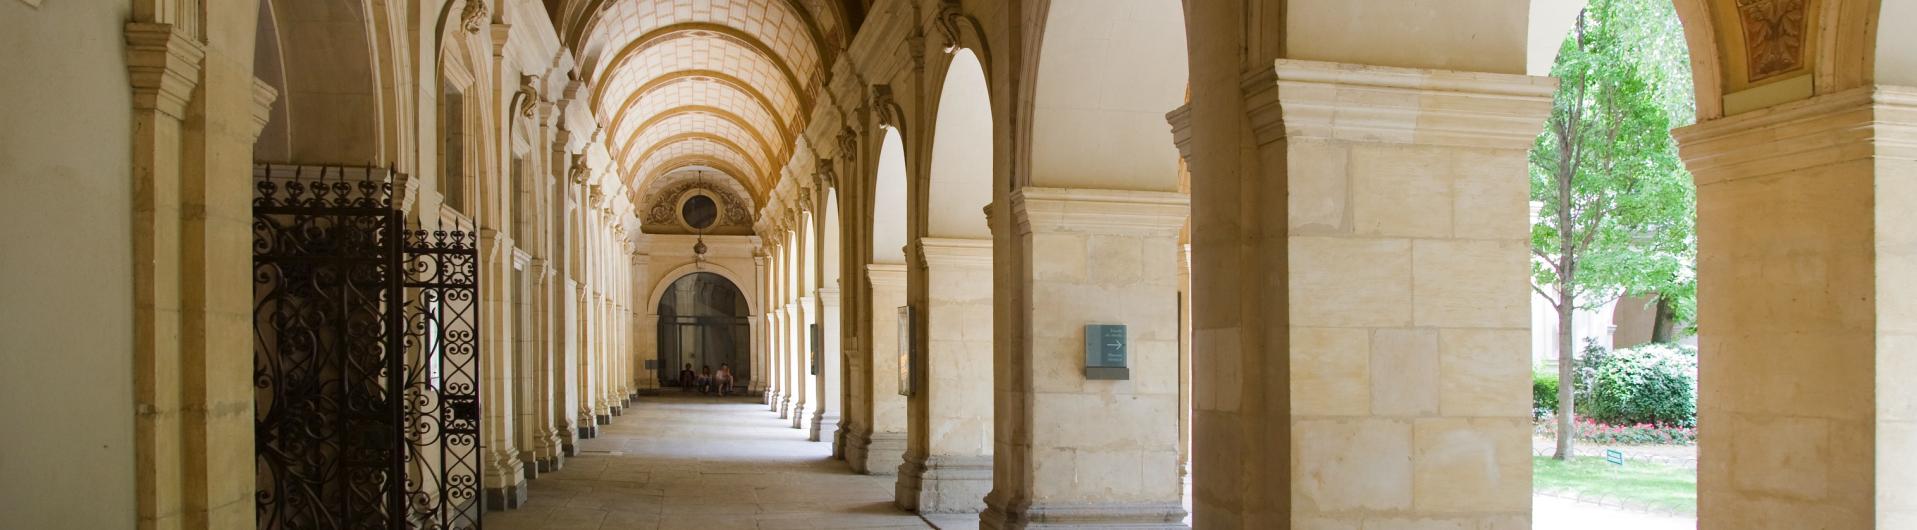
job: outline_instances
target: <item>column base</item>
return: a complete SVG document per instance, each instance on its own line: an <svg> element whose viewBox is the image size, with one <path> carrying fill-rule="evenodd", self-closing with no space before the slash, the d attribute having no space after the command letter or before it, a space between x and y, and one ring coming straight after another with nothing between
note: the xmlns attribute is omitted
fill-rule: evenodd
<svg viewBox="0 0 1917 530"><path fill-rule="evenodd" d="M802 429L806 428L807 418L805 410L807 404L803 403L798 403L793 405L790 418L791 420L791 427L794 429Z"/></svg>
<svg viewBox="0 0 1917 530"><path fill-rule="evenodd" d="M781 399L778 405L777 409L780 419L786 419L790 418L791 408L792 404L789 399Z"/></svg>
<svg viewBox="0 0 1917 530"><path fill-rule="evenodd" d="M611 418L612 414L600 414L595 417L596 425L609 425L611 422Z"/></svg>
<svg viewBox="0 0 1917 530"><path fill-rule="evenodd" d="M597 434L597 426L587 426L579 428L579 439L589 439L596 438ZM576 456L577 454L576 449L572 446L568 446L568 456Z"/></svg>
<svg viewBox="0 0 1917 530"><path fill-rule="evenodd" d="M825 428L828 426L835 425L839 422L837 417L824 416L821 412L815 412L810 421L808 437L808 441L828 441L827 438L832 433ZM835 450L835 459L839 456Z"/></svg>
<svg viewBox="0 0 1917 530"><path fill-rule="evenodd" d="M847 438L856 426L844 421L840 421L833 435L833 451L832 455L835 460L846 460L847 453L846 450Z"/></svg>
<svg viewBox="0 0 1917 530"><path fill-rule="evenodd" d="M980 528L994 530L1018 530L1048 528L1189 529L1183 521L1187 514L1180 502L1165 503L1056 504L1003 507L993 503L980 516Z"/></svg>
<svg viewBox="0 0 1917 530"><path fill-rule="evenodd" d="M907 442L905 433L880 432L863 435L855 431L846 434L846 460L853 471L857 473L884 476L896 476L906 450Z"/></svg>
<svg viewBox="0 0 1917 530"><path fill-rule="evenodd" d="M619 405L615 405L610 408L609 415L613 417L618 417L623 415L622 410L623 406Z"/></svg>
<svg viewBox="0 0 1917 530"><path fill-rule="evenodd" d="M528 481L536 480L543 471L540 467L537 454L533 451L526 451L521 453L519 459L521 464L523 478Z"/></svg>
<svg viewBox="0 0 1917 530"><path fill-rule="evenodd" d="M537 460L535 464L539 473L547 473L556 472L562 469L564 460L562 456L552 458L542 458ZM568 453L570 452L571 447L567 445Z"/></svg>
<svg viewBox="0 0 1917 530"><path fill-rule="evenodd" d="M985 497L992 489L992 456L936 456L927 458L922 462L914 462L909 455L899 467L895 501L900 508L924 514L935 513L978 513L985 509Z"/></svg>
<svg viewBox="0 0 1917 530"><path fill-rule="evenodd" d="M522 479L513 484L495 488L486 488L485 506L488 511L515 510L519 508L526 502L528 495L527 481Z"/></svg>

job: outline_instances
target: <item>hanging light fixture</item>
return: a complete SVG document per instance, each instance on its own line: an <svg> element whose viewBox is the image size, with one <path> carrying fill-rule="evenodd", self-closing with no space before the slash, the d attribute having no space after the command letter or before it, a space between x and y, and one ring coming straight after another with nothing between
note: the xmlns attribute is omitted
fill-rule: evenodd
<svg viewBox="0 0 1917 530"><path fill-rule="evenodd" d="M718 206L709 195L694 195L682 206L681 215L688 225L695 230L697 237L693 250L695 264L705 262L705 256L709 249L703 238L704 233L716 223ZM697 170L695 178L703 183L705 179L705 170Z"/></svg>

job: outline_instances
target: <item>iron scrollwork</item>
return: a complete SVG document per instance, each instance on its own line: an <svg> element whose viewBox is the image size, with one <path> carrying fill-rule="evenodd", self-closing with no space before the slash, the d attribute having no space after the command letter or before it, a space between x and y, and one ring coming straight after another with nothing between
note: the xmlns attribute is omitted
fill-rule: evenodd
<svg viewBox="0 0 1917 530"><path fill-rule="evenodd" d="M254 371L256 410L256 527L264 529L327 528L478 528L480 511L477 290L477 250L472 233L407 231L404 215L393 208L394 186L390 171L367 168L262 166L256 167L253 209Z"/></svg>

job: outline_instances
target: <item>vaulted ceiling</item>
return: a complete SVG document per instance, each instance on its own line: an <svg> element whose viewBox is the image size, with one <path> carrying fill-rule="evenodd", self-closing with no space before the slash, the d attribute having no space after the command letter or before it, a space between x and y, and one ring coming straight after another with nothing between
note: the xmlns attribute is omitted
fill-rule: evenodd
<svg viewBox="0 0 1917 530"><path fill-rule="evenodd" d="M780 168L789 160L812 104L829 74L829 65L845 47L865 10L866 0L546 0L549 12L592 89L589 103L605 129L615 164L631 190L645 190L649 181L679 170L699 168L717 171L735 180L759 202L775 184Z"/></svg>

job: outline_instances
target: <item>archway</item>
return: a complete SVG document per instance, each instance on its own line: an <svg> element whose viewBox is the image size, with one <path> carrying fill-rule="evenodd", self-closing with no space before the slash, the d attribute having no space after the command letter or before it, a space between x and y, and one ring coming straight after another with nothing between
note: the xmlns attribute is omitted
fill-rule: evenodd
<svg viewBox="0 0 1917 530"><path fill-rule="evenodd" d="M682 386L681 371L687 369L699 372L727 367L733 371L736 388L743 388L751 379L750 352L750 314L745 296L729 279L711 272L694 272L680 277L666 287L657 301L657 362L660 387Z"/></svg>
<svg viewBox="0 0 1917 530"><path fill-rule="evenodd" d="M859 385L864 397L850 404L856 415L856 430L847 438L847 463L858 473L895 475L905 452L907 425L906 398L900 394L902 375L898 333L900 328L898 308L906 304L905 248L907 239L908 180L905 143L897 128L882 124L875 172L870 185L870 224L865 232L871 239L869 255L851 255L846 258L860 261L867 284L862 291L868 299L860 301L871 312L863 326L869 336L864 373L860 380L849 383Z"/></svg>
<svg viewBox="0 0 1917 530"><path fill-rule="evenodd" d="M958 49L944 71L932 128L928 173L911 214L921 220L912 249L924 269L909 269L915 280L909 286L917 332L911 340L923 353L906 359L912 373L908 409L908 448L900 474L897 493L899 506L925 513L978 512L990 487L993 423L992 382L980 372L992 362L993 245L984 210L993 200L993 111L984 67L971 49Z"/></svg>
<svg viewBox="0 0 1917 530"><path fill-rule="evenodd" d="M840 279L842 254L838 194L836 189L824 188L815 192L823 194L823 212L817 225L817 239L814 275L816 279L815 298L816 316L809 330L809 348L813 359L816 407L810 422L809 439L813 441L831 440L839 430L841 420L844 416L841 391L844 384L842 370L845 364L841 356L842 303Z"/></svg>

